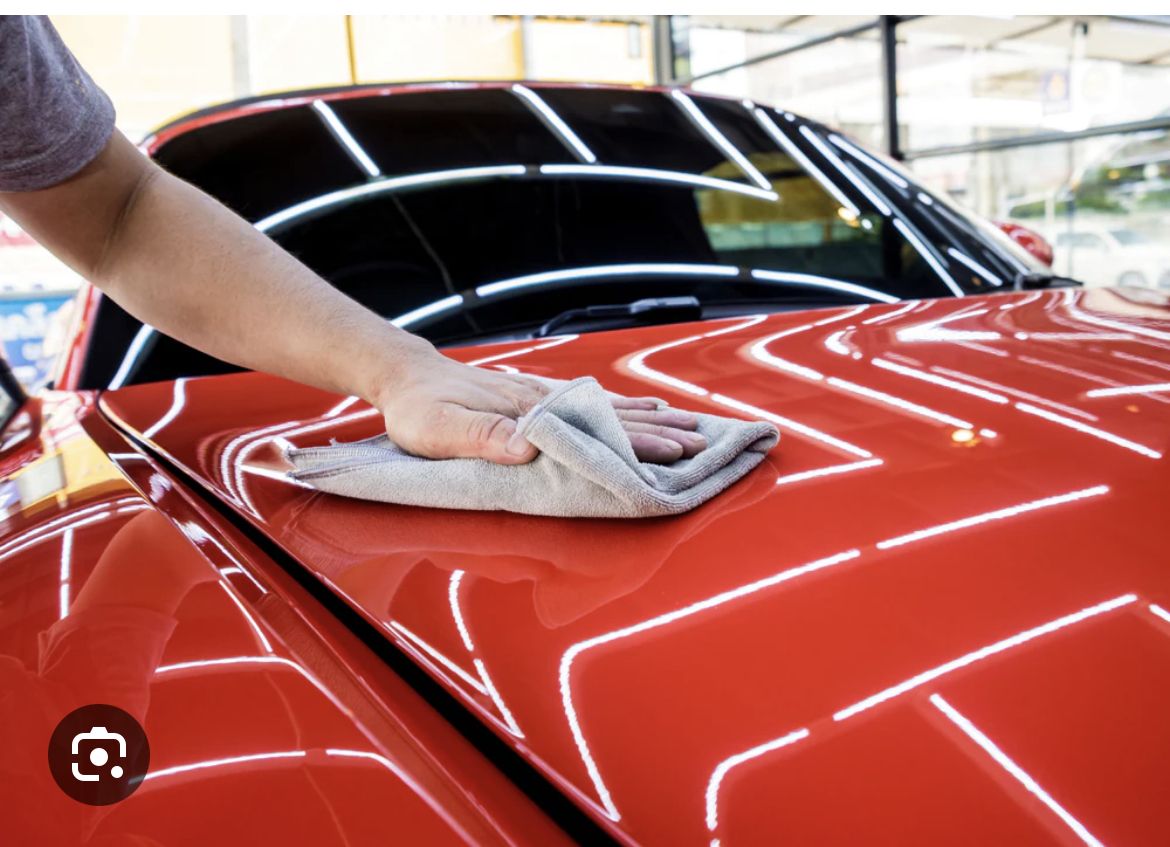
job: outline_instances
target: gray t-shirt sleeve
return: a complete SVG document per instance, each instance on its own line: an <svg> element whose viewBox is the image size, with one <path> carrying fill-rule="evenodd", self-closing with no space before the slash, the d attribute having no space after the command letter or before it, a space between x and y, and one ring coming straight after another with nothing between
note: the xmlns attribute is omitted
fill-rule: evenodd
<svg viewBox="0 0 1170 847"><path fill-rule="evenodd" d="M71 54L46 16L0 16L0 192L27 191L49 187L70 178L96 157L109 140L114 128L115 113L112 103Z"/></svg>

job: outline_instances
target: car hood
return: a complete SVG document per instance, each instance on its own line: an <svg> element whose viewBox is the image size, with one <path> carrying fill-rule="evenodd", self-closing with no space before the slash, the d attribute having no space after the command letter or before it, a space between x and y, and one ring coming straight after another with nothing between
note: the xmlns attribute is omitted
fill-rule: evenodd
<svg viewBox="0 0 1170 847"><path fill-rule="evenodd" d="M1170 315L1164 302L1133 304L1112 291L1057 290L761 316L453 350L451 356L487 367L565 378L591 373L616 392L658 395L683 408L772 420L782 440L762 465L718 498L685 516L639 521L571 520L397 507L321 495L284 479L280 444L312 445L372 435L381 419L365 405L257 374L130 387L103 395L105 413L182 467L351 605L449 689L544 774L622 840L664 844L749 841L764 831L789 842L1034 843L1080 834L1120 843L1146 841L1168 823L1160 794L1170 777L1170 570L1164 508L1170 484Z"/></svg>

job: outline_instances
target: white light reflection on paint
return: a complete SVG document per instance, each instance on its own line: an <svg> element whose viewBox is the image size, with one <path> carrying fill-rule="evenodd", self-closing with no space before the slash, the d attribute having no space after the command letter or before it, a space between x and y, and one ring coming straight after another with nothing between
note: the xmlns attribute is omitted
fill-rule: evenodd
<svg viewBox="0 0 1170 847"><path fill-rule="evenodd" d="M626 364L630 370L652 381L666 385L688 394L701 397L709 395L707 389L666 373L653 369L644 363L647 357L663 350L681 346L706 338L719 336L757 325L766 319L767 315L756 315L726 327L700 334L674 340L642 350L630 358Z"/></svg>
<svg viewBox="0 0 1170 847"><path fill-rule="evenodd" d="M718 393L710 395L710 401L772 422L782 429L787 429L857 457L868 459L873 457L872 453L828 434L793 420L733 398Z"/></svg>
<svg viewBox="0 0 1170 847"><path fill-rule="evenodd" d="M63 621L68 615L71 600L70 596L71 588L72 556L74 533L73 527L68 527L62 535L62 547L60 561L59 604L59 618Z"/></svg>
<svg viewBox="0 0 1170 847"><path fill-rule="evenodd" d="M1170 623L1170 612L1156 604L1149 604L1148 608L1154 615L1162 619L1168 623Z"/></svg>
<svg viewBox="0 0 1170 847"><path fill-rule="evenodd" d="M518 83L511 86L511 91L521 99L531 109L544 119L547 123L579 160L592 164L597 161L597 157L592 151L547 102L527 86Z"/></svg>
<svg viewBox="0 0 1170 847"><path fill-rule="evenodd" d="M883 550L922 540L958 530L1012 517L1050 507L1106 494L1111 490L1106 484L1031 501L927 528L878 542L875 547Z"/></svg>
<svg viewBox="0 0 1170 847"><path fill-rule="evenodd" d="M1170 383L1158 383L1141 385L1125 386L1088 390L1086 396L1094 398L1143 394L1154 392L1163 392L1170 391Z"/></svg>
<svg viewBox="0 0 1170 847"><path fill-rule="evenodd" d="M269 442L277 442L277 434L286 439L293 436L305 434L346 424L350 422L380 415L380 411L374 407L346 415L305 424L300 421L285 422L239 436L227 445L220 458L221 478L227 491L239 505L256 514L254 505L246 493L244 480L244 463L250 453ZM234 474L232 454L239 450L234 462Z"/></svg>
<svg viewBox="0 0 1170 847"><path fill-rule="evenodd" d="M448 600L457 629L466 649L470 652L474 652L474 647L464 620L458 600L458 593L460 584L465 572L461 570L456 570L451 573L448 591Z"/></svg>
<svg viewBox="0 0 1170 847"><path fill-rule="evenodd" d="M185 404L185 386L188 380L187 378L180 378L174 381L173 390L173 399L171 407L161 418L142 433L145 438L152 438L179 415Z"/></svg>
<svg viewBox="0 0 1170 847"><path fill-rule="evenodd" d="M363 147L356 140L345 125L328 104L321 100L316 100L311 104L313 109L323 121L330 132L334 137L346 150L351 159L363 169L369 177L374 178L379 177L383 174Z"/></svg>
<svg viewBox="0 0 1170 847"><path fill-rule="evenodd" d="M771 119L761 108L747 107L757 122L778 146L782 148L786 154L808 173L855 219L860 218L861 212L833 181L827 177Z"/></svg>
<svg viewBox="0 0 1170 847"><path fill-rule="evenodd" d="M294 759L303 759L307 757L307 751L301 750L260 753L198 762L150 771L143 777L143 781L156 780L194 771L267 761Z"/></svg>
<svg viewBox="0 0 1170 847"><path fill-rule="evenodd" d="M930 702L949 720L981 748L999 765L1028 791L1061 819L1083 842L1091 847L1103 847L1102 843L1089 832L1087 828L1062 806L998 746L969 720L937 693L930 696Z"/></svg>
<svg viewBox="0 0 1170 847"><path fill-rule="evenodd" d="M1097 416L1036 395L962 372L939 366L930 366L930 370L935 373L944 374L978 385L1030 401L1062 410L1070 414L1090 420L1098 420Z"/></svg>
<svg viewBox="0 0 1170 847"><path fill-rule="evenodd" d="M775 192L733 181L677 171L628 166L596 165L547 164L538 166L540 174L551 176L573 176L585 178L605 178L673 184L731 192L773 202L779 199Z"/></svg>
<svg viewBox="0 0 1170 847"><path fill-rule="evenodd" d="M1110 351L1110 355L1114 357L1160 369L1170 371L1170 364L1165 363L1121 351Z"/></svg>
<svg viewBox="0 0 1170 847"><path fill-rule="evenodd" d="M842 341L846 333L853 331L852 327L829 334L823 342L826 349L838 355L845 356L849 356L851 352L851 348Z"/></svg>
<svg viewBox="0 0 1170 847"><path fill-rule="evenodd" d="M1043 296L1044 292L1041 291L1030 294L1015 302L1004 304L998 307L1000 311L1007 311L1036 302Z"/></svg>
<svg viewBox="0 0 1170 847"><path fill-rule="evenodd" d="M944 328L946 325L965 318L977 317L987 313L988 309L965 309L959 312L937 319L896 331L896 337L903 342L940 342L985 341L1001 340L1002 334L995 331L971 330L956 330Z"/></svg>
<svg viewBox="0 0 1170 847"><path fill-rule="evenodd" d="M876 324L886 322L909 312L921 305L920 301L912 301L895 310L863 320L862 324Z"/></svg>
<svg viewBox="0 0 1170 847"><path fill-rule="evenodd" d="M1027 403L1017 402L1013 405L1019 410L1123 448L1155 460L1163 458L1161 453L1145 445L1131 441L1115 434Z"/></svg>
<svg viewBox="0 0 1170 847"><path fill-rule="evenodd" d="M1159 331L1136 323L1126 323L1102 318L1091 315L1076 306L1073 297L1066 300L1067 313L1076 320L1104 327L1118 331L1163 341L1170 341L1170 332Z"/></svg>
<svg viewBox="0 0 1170 847"><path fill-rule="evenodd" d="M714 832L718 824L718 794L721 784L727 775L733 768L771 752L791 745L808 737L810 733L807 728L802 728L727 758L716 767L709 779L705 794L706 820L708 829Z"/></svg>
<svg viewBox="0 0 1170 847"><path fill-rule="evenodd" d="M950 426L961 429L975 429L974 425L962 419L953 416L893 395L837 377L827 377L826 382L833 386L859 395L883 404Z"/></svg>
<svg viewBox="0 0 1170 847"><path fill-rule="evenodd" d="M425 654L453 673L466 684L482 695L487 696L487 690L480 680L475 679L466 671L415 633L397 621L391 620L387 625L392 631L404 637L415 645Z"/></svg>
<svg viewBox="0 0 1170 847"><path fill-rule="evenodd" d="M710 120L684 92L678 89L671 89L670 97L680 106L688 117L708 138L716 146L752 181L762 189L771 189L771 183L748 159Z"/></svg>
<svg viewBox="0 0 1170 847"><path fill-rule="evenodd" d="M523 738L524 734L496 688L483 661L478 658L472 659L487 694L499 712L510 733L518 738ZM459 589L465 573L462 569L452 572L449 582L448 593L448 600L456 626L465 647L469 653L475 654L475 648L464 619L459 601Z"/></svg>
<svg viewBox="0 0 1170 847"><path fill-rule="evenodd" d="M710 395L707 389L654 369L645 364L645 359L654 353L700 340L741 330L762 322L767 316L758 314L740 323L701 334L678 339L641 351L627 361L627 365L631 371L655 382L666 385L695 396L704 397L710 396L711 401L771 421L781 428L793 431L842 451L855 457L873 459L872 453L821 431L784 417L720 394ZM765 345L779 338L807 331L816 327L850 319L870 308L864 304L832 316L770 335L752 345L750 355L768 356Z"/></svg>
<svg viewBox="0 0 1170 847"><path fill-rule="evenodd" d="M1049 370L1091 382L1116 388L1122 384L1116 381L1082 369L1069 367L1058 363L1025 355L1018 356L1020 362Z"/></svg>
<svg viewBox="0 0 1170 847"><path fill-rule="evenodd" d="M967 385L958 381L926 372L919 369L906 366L881 358L875 358L870 361L874 366L912 378L931 383L1002 405L1010 402L1006 396Z"/></svg>
<svg viewBox="0 0 1170 847"><path fill-rule="evenodd" d="M193 520L179 523L178 527L183 534L197 546L209 543L216 547L227 560L234 563L238 561L234 555L214 536ZM217 570L224 576L230 573L239 573L252 583L255 588L262 594L267 594L268 590L246 570L237 564Z"/></svg>
<svg viewBox="0 0 1170 847"><path fill-rule="evenodd" d="M351 709L343 703L303 666L288 659L272 655L264 656L240 656L190 661L159 666L155 671L157 677L183 678L193 672L198 675L208 670L225 669L247 669L253 667L274 666L291 669L346 714L352 714Z"/></svg>
<svg viewBox="0 0 1170 847"><path fill-rule="evenodd" d="M255 618L239 598L231 586L226 581L222 581L218 584L231 601L238 609L255 635L261 647L265 653L270 654L274 652L273 647Z"/></svg>
<svg viewBox="0 0 1170 847"><path fill-rule="evenodd" d="M1136 601L1136 595L1127 594L1056 619L971 652L944 664L923 672L903 682L879 692L835 713L832 718L836 721L845 720L949 673L1038 638L1130 604Z"/></svg>
<svg viewBox="0 0 1170 847"><path fill-rule="evenodd" d="M777 356L767 349L771 343L781 338L811 329L813 325L807 324L801 326L775 333L760 339L749 347L749 355L756 360L769 366L804 378L813 381L824 381L824 375L814 369Z"/></svg>
<svg viewBox="0 0 1170 847"><path fill-rule="evenodd" d="M579 752L607 815L614 822L622 818L602 778L583 734L572 698L571 673L573 662L585 651L634 635L648 631L723 605L729 602L746 597L804 575L829 568L859 558L860 550L854 549L785 570L768 577L719 594L668 613L656 616L640 623L573 644L564 654L560 663L559 680L563 707Z"/></svg>
<svg viewBox="0 0 1170 847"><path fill-rule="evenodd" d="M566 334L538 344L516 349L469 361L469 365L478 366L524 355L537 351L554 347L570 342L580 337L576 334Z"/></svg>
<svg viewBox="0 0 1170 847"><path fill-rule="evenodd" d="M20 543L0 548L0 560L6 559L31 547L49 539L81 527L100 522L115 516L150 509L149 504L140 503L123 507L116 510L104 511L90 515L82 519L70 522L68 526L59 526L51 530L34 534L30 531L29 536L19 535Z"/></svg>
<svg viewBox="0 0 1170 847"><path fill-rule="evenodd" d="M487 695L500 713L510 733L517 738L525 738L524 734L493 683L484 663L480 658L474 658L473 662L486 690Z"/></svg>
<svg viewBox="0 0 1170 847"><path fill-rule="evenodd" d="M811 479L851 472L883 465L883 459L874 458L851 463L831 466L795 473L780 477L775 481L777 486L801 482Z"/></svg>

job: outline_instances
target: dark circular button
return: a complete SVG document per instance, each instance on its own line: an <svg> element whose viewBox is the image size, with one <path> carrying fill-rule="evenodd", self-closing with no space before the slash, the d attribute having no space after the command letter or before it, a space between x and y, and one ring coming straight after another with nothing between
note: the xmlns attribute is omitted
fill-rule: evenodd
<svg viewBox="0 0 1170 847"><path fill-rule="evenodd" d="M138 788L148 771L150 751L146 734L137 721L124 710L109 705L95 704L77 708L62 719L51 736L48 748L48 764L54 779L63 792L79 802L96 806L108 805L126 799Z"/></svg>

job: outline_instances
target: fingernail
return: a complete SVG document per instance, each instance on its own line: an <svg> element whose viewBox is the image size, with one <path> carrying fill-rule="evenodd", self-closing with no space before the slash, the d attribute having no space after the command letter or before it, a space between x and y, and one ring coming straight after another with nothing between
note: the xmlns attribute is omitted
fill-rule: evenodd
<svg viewBox="0 0 1170 847"><path fill-rule="evenodd" d="M529 450L531 445L518 430L510 437L505 446L506 451L510 454L516 456L524 456Z"/></svg>
<svg viewBox="0 0 1170 847"><path fill-rule="evenodd" d="M698 433L687 433L685 437L691 445L700 448L705 448L707 445L707 439L702 435Z"/></svg>
<svg viewBox="0 0 1170 847"><path fill-rule="evenodd" d="M686 412L676 411L671 410L662 414L672 423L684 425L689 425L697 422L694 415Z"/></svg>

